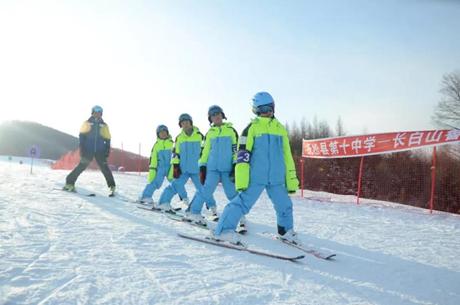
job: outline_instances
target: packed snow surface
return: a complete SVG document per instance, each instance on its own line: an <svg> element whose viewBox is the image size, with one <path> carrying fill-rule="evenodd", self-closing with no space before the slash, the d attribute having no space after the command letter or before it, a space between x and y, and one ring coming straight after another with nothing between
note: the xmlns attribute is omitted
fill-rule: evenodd
<svg viewBox="0 0 460 305"><path fill-rule="evenodd" d="M424 210L393 203L364 200L358 207L354 197L311 192L293 197L295 228L306 247L338 255L334 261L321 260L309 255L298 264L178 238L177 231L203 237L209 232L168 218L163 215L139 209L134 204L121 199L136 199L146 183L146 176L133 173L115 173L119 198L107 198L108 190L101 172L85 171L77 182L77 191L97 193L94 198L60 191L68 171L51 170L46 162L34 162L32 175L28 158L21 164L14 158L0 157L0 304L274 304L460 304L460 216L451 214ZM264 232L276 233L275 213L265 192L247 217L249 234L241 239L251 247L286 255L300 255L299 251L270 238ZM215 194L220 212L227 201L220 185ZM193 184L186 184L190 200L194 193ZM160 197L160 190L155 193L155 200Z"/></svg>

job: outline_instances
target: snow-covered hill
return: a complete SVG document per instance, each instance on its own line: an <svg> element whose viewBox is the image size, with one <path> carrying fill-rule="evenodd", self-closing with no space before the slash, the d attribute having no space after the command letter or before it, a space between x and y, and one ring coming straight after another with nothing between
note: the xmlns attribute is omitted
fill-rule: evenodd
<svg viewBox="0 0 460 305"><path fill-rule="evenodd" d="M325 194L308 194L312 199L293 197L296 228L304 244L326 252L337 252L336 261L325 261L309 256L300 263L287 262L261 257L178 238L176 233L207 234L204 230L173 221L159 214L137 209L135 204L106 197L107 191L102 174L96 171L85 171L78 181L77 189L97 192L97 197L87 197L70 194L58 190L63 184L67 171L54 171L45 166L36 166L31 176L29 165L9 162L4 157L0 161L0 304L392 304L460 304L460 216L439 212L429 215L427 211L395 204L364 200L361 206L354 205L353 198L327 194L328 200L323 200ZM301 254L297 251L264 236L261 232L275 232L275 215L268 197L264 194L249 215L249 235L243 239L250 245L283 254ZM144 186L145 177L134 174L115 174L120 195L135 199ZM216 196L222 210L225 201L223 190L218 188ZM186 185L191 199L194 186Z"/></svg>

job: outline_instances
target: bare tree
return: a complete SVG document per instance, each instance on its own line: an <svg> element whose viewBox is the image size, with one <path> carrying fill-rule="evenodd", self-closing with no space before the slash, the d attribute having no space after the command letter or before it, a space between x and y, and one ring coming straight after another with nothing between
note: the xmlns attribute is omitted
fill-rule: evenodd
<svg viewBox="0 0 460 305"><path fill-rule="evenodd" d="M296 121L294 121L290 124L286 122L286 128L288 132L291 149L292 152L295 156L300 155L302 147L302 135L299 127Z"/></svg>
<svg viewBox="0 0 460 305"><path fill-rule="evenodd" d="M318 127L319 131L318 138L324 138L331 137L332 134L331 129L327 121L325 120L321 120L319 123Z"/></svg>
<svg viewBox="0 0 460 305"><path fill-rule="evenodd" d="M308 129L310 124L309 123L305 117L302 117L300 124L300 129L302 138L305 139L307 137Z"/></svg>
<svg viewBox="0 0 460 305"><path fill-rule="evenodd" d="M446 128L460 128L460 71L455 72L444 75L441 83L441 87L440 91L442 95L442 98L436 107L434 114L432 118L435 123L441 127Z"/></svg>
<svg viewBox="0 0 460 305"><path fill-rule="evenodd" d="M319 125L317 116L315 115L313 119L311 133L311 137L312 139L316 139L320 138L319 133Z"/></svg>
<svg viewBox="0 0 460 305"><path fill-rule="evenodd" d="M336 136L343 136L345 135L345 131L343 126L343 122L342 121L341 116L339 116L336 124Z"/></svg>

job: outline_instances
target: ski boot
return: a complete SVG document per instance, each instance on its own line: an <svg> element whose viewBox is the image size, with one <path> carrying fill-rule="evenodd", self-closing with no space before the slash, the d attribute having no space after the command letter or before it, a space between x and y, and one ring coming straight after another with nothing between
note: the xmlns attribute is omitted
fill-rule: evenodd
<svg viewBox="0 0 460 305"><path fill-rule="evenodd" d="M76 192L75 185L71 184L66 184L63 188L64 191L73 192L75 193Z"/></svg>

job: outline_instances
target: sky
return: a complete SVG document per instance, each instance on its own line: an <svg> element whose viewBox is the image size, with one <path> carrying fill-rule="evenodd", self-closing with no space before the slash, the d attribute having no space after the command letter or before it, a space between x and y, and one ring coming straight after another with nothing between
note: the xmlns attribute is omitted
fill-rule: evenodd
<svg viewBox="0 0 460 305"><path fill-rule="evenodd" d="M222 107L229 121L241 132L254 116L251 111L251 97L258 91L270 92L276 101L276 117L283 123L317 118L328 121L332 128L340 116L348 135L357 134L434 129L431 116L441 97L440 91L442 75L460 70L460 41L457 36L460 25L460 1L434 0L343 1L339 0L313 1L190 1L97 1L48 1L0 0L0 120L25 120L34 121L77 136L81 123L89 117L93 104L104 107L104 118L111 128L113 146L138 152L140 142L142 155L148 155L155 138L155 127L166 123L174 137L179 132L178 117L183 112L191 113L195 124L204 133L208 130L207 108L215 103Z"/></svg>

